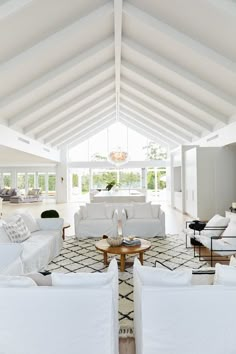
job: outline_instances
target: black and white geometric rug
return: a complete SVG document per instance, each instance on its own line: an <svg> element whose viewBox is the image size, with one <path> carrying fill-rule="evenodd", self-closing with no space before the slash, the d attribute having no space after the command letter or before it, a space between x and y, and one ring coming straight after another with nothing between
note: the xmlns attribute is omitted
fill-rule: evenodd
<svg viewBox="0 0 236 354"><path fill-rule="evenodd" d="M77 239L73 237L67 237L60 255L51 262L47 269L51 271L66 273L73 272L101 272L106 271L107 267L103 263L103 253L96 250L94 244L98 239L94 238L82 239ZM199 269L207 266L206 262L199 261L198 258L194 258L193 249L191 248L186 249L185 244L185 238L181 235L168 235L164 238L157 237L148 239L152 244L151 249L144 254L144 265L154 267L157 260L172 269L181 269L186 268ZM125 272L119 272L119 310L120 332L121 337L132 336L133 332L133 266L133 257L129 255L126 259L127 263ZM116 259L119 260L119 255Z"/></svg>

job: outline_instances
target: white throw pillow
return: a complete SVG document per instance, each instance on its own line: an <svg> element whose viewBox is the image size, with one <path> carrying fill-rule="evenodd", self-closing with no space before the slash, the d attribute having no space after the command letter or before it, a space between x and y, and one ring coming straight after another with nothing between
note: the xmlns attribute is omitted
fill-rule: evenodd
<svg viewBox="0 0 236 354"><path fill-rule="evenodd" d="M18 287L22 288L38 286L37 285L31 278L23 276L14 276L0 275L0 288L13 287Z"/></svg>
<svg viewBox="0 0 236 354"><path fill-rule="evenodd" d="M3 224L3 227L11 241L13 242L20 243L28 239L31 235L31 234L29 230L25 224L23 220L19 215L17 220L16 218L16 221L14 221L7 223Z"/></svg>
<svg viewBox="0 0 236 354"><path fill-rule="evenodd" d="M160 209L161 205L157 204L152 204L152 209L153 217L155 218L159 218Z"/></svg>
<svg viewBox="0 0 236 354"><path fill-rule="evenodd" d="M208 236L207 235L207 234L216 236L220 236L223 232L223 230L222 229L218 230L207 230L207 228L211 228L213 229L216 227L227 227L228 224L230 220L229 218L223 217L217 214L211 218L207 223L206 226L206 230L204 230L204 235Z"/></svg>
<svg viewBox="0 0 236 354"><path fill-rule="evenodd" d="M23 211L21 211L16 213L16 215L20 215L21 216L30 232L34 232L40 230L40 228L35 217L27 210Z"/></svg>
<svg viewBox="0 0 236 354"><path fill-rule="evenodd" d="M125 210L127 219L132 219L134 216L134 208L133 204L132 204L125 206Z"/></svg>
<svg viewBox="0 0 236 354"><path fill-rule="evenodd" d="M235 256L232 255L230 259L230 261L229 266L233 266L236 267L236 260Z"/></svg>
<svg viewBox="0 0 236 354"><path fill-rule="evenodd" d="M106 215L105 204L103 203L93 203L89 204L86 204L87 210L87 219L106 219Z"/></svg>
<svg viewBox="0 0 236 354"><path fill-rule="evenodd" d="M110 283L113 277L113 273L112 272L104 273L73 273L65 274L53 272L51 275L52 279L52 286L63 287L67 286L70 287L99 287L104 286Z"/></svg>
<svg viewBox="0 0 236 354"><path fill-rule="evenodd" d="M147 203L135 203L133 204L134 212L134 218L142 219L146 219L153 218L152 208L151 206L151 202Z"/></svg>
<svg viewBox="0 0 236 354"><path fill-rule="evenodd" d="M232 266L223 265L218 263L216 263L215 268L215 272L214 285L221 285L236 286L236 267Z"/></svg>
<svg viewBox="0 0 236 354"><path fill-rule="evenodd" d="M114 207L111 205L109 205L105 204L106 217L109 219L112 219L114 214Z"/></svg>
<svg viewBox="0 0 236 354"><path fill-rule="evenodd" d="M236 222L233 222L231 220L227 227L223 232L222 235L221 235L225 242L229 244L235 245L235 251L236 249ZM227 237L229 236L235 236L233 237Z"/></svg>
<svg viewBox="0 0 236 354"><path fill-rule="evenodd" d="M138 273L141 280L144 285L164 287L170 287L189 286L191 285L192 273L192 269L180 270L176 270L172 271L167 269L150 267L145 266L141 266L140 262L136 258L134 265Z"/></svg>

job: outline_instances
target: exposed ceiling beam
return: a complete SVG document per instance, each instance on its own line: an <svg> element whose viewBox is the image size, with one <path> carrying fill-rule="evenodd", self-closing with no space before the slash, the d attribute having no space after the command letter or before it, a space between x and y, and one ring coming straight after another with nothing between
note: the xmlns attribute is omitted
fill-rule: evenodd
<svg viewBox="0 0 236 354"><path fill-rule="evenodd" d="M92 104L88 103L82 107L78 110L74 111L70 114L66 115L59 119L51 123L46 127L41 130L36 136L37 139L44 139L48 136L55 133L59 130L61 129L65 131L67 125L76 123L79 117L81 118L87 115L95 113L102 107L105 108L109 105L113 104L114 102L114 94L111 90L110 94L105 94L95 100L93 100Z"/></svg>
<svg viewBox="0 0 236 354"><path fill-rule="evenodd" d="M134 92L142 97L143 96L149 102L157 107L162 107L160 108L171 112L171 114L178 118L187 124L189 124L196 133L200 135L203 128L204 129L210 132L214 129L204 121L200 121L199 117L195 117L180 107L175 105L169 101L159 96L153 94L153 92L125 78L122 78L122 83L121 87L123 87ZM208 126L208 129L205 127Z"/></svg>
<svg viewBox="0 0 236 354"><path fill-rule="evenodd" d="M47 145L48 143L52 144L56 141L60 141L60 139L64 136L68 136L68 137L76 133L82 126L89 127L91 123L99 117L103 117L112 114L114 110L114 102L109 102L109 104L105 106L104 104L100 109L97 109L91 112L91 113L84 116L82 118L78 116L76 121L70 124L67 124L63 129L63 127L58 130L54 133L51 133L44 141Z"/></svg>
<svg viewBox="0 0 236 354"><path fill-rule="evenodd" d="M114 113L109 117L110 116L105 117L103 116L96 120L93 125L90 126L92 127L85 127L80 131L73 134L70 134L70 136L64 137L60 140L54 143L53 146L58 146L66 144L68 145L72 143L72 142L76 140L80 137L88 135L92 136L94 135L94 131L96 131L98 127L98 125L100 129L102 125L104 128L108 126L110 122L115 121L115 110Z"/></svg>
<svg viewBox="0 0 236 354"><path fill-rule="evenodd" d="M104 40L96 45L73 58L58 66L54 69L41 76L37 79L23 87L15 92L0 100L0 109L2 109L9 105L13 102L17 102L27 95L32 95L32 93L38 89L43 87L50 83L50 81L67 74L70 70L74 70L75 68L80 66L82 62L92 59L96 60L96 58L99 52L102 52L109 47L113 47L113 40L111 36L110 38Z"/></svg>
<svg viewBox="0 0 236 354"><path fill-rule="evenodd" d="M125 1L123 8L124 13L130 17L132 17L141 22L147 26L155 31L161 32L165 36L166 40L174 41L180 43L190 50L208 60L215 63L220 66L223 67L232 73L236 74L236 66L234 62L227 58L210 48L205 46L199 42L186 35L182 32L177 31L176 29L161 21L155 17L155 18L145 12L130 4Z"/></svg>
<svg viewBox="0 0 236 354"><path fill-rule="evenodd" d="M222 101L227 103L234 107L236 106L235 98L219 89L215 86L214 86L194 75L190 72L182 68L173 62L163 57L148 49L134 41L127 38L123 38L122 42L122 46L126 47L134 53L134 54L139 56L146 62L147 66L149 62L156 65L160 66L166 70L179 76L180 78L185 80L198 87L202 90L211 95L214 95L218 99L222 100Z"/></svg>
<svg viewBox="0 0 236 354"><path fill-rule="evenodd" d="M115 81L116 103L116 117L117 121L119 118L119 114L120 94L120 82L121 60L121 50L122 28L122 14L123 0L114 0L114 33L115 61Z"/></svg>
<svg viewBox="0 0 236 354"><path fill-rule="evenodd" d="M192 142L191 138L188 137L175 131L168 128L168 126L159 124L154 121L153 116L141 112L136 110L134 107L130 108L130 105L128 108L125 102L124 104L122 98L121 105L121 109L123 114L130 117L130 118L134 119L139 123L150 128L153 132L158 133L164 137L174 142L179 142L177 143L182 144L190 143Z"/></svg>
<svg viewBox="0 0 236 354"><path fill-rule="evenodd" d="M52 106L54 104L59 104L61 99L65 104L66 97L69 97L77 91L81 92L90 82L95 82L100 79L101 80L104 74L108 73L112 74L114 66L112 66L112 61L109 62L96 69L91 72L87 73L78 79L56 91L31 106L20 112L15 116L9 119L8 122L9 126L21 123L26 120L28 121L32 118L38 117L41 111L44 112L45 108ZM108 79L102 84L104 88L108 84ZM71 100L68 104L71 106ZM41 114L40 119L43 118ZM30 131L29 127L26 128ZM88 94L87 90L85 94ZM100 88L102 87L100 83ZM79 102L79 96L78 99Z"/></svg>
<svg viewBox="0 0 236 354"><path fill-rule="evenodd" d="M72 148L83 142L87 140L96 134L97 134L108 127L108 126L114 122L115 118L115 113L114 111L114 116L109 119L102 124L101 124L97 127L91 130L85 134L80 135L80 134L73 138L71 142L68 144L63 144L64 146L66 145L70 148ZM61 148L61 145L57 147Z"/></svg>
<svg viewBox="0 0 236 354"><path fill-rule="evenodd" d="M20 11L26 6L33 2L33 0L9 0L0 5L0 20L3 20L10 16L15 14L15 13Z"/></svg>
<svg viewBox="0 0 236 354"><path fill-rule="evenodd" d="M137 75L149 83L161 89L179 99L198 110L203 113L208 115L212 118L221 122L227 125L228 117L209 107L205 104L192 97L171 85L159 79L155 76L148 73L142 69L139 68L126 61L122 60L122 70L124 70L132 73L133 76Z"/></svg>
<svg viewBox="0 0 236 354"><path fill-rule="evenodd" d="M147 102L139 97L124 90L122 90L121 93L123 97L124 97L135 106L140 108L144 111L152 115L155 119L159 123L164 126L169 126L170 131L172 129L180 134L183 132L183 135L197 138L201 137L201 133L200 133L193 128L186 124L181 122L176 118L154 106L148 102Z"/></svg>
<svg viewBox="0 0 236 354"><path fill-rule="evenodd" d="M167 139L161 135L149 129L147 126L145 127L141 125L131 118L121 113L121 117L120 121L128 127L139 133L144 136L148 137L149 139L157 142L161 144L159 145L171 146L172 148L176 146L178 146L178 144L177 142L173 143L173 142Z"/></svg>

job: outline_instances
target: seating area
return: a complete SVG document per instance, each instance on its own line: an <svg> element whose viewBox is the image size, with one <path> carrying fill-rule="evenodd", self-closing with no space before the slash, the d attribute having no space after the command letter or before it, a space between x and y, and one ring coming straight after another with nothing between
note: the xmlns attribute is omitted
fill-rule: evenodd
<svg viewBox="0 0 236 354"><path fill-rule="evenodd" d="M41 191L40 188L34 188L30 190L29 190L27 194L25 196L21 195L12 195L9 200L12 203L29 203L42 201Z"/></svg>
<svg viewBox="0 0 236 354"><path fill-rule="evenodd" d="M17 196L18 192L16 188L0 188L0 198L2 198L4 202L5 201L10 201L10 200L13 196Z"/></svg>

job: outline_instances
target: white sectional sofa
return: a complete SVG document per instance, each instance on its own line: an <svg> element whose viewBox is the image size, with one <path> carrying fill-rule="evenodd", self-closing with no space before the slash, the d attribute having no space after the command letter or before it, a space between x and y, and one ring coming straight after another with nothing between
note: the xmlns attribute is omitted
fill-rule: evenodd
<svg viewBox="0 0 236 354"><path fill-rule="evenodd" d="M59 255L63 245L62 234L62 230L64 222L63 218L57 218L43 219L40 218L36 219L32 219L30 223L27 225L29 229L31 233L30 237L26 240L24 242L18 243L11 242L2 225L3 221L1 221L0 228L0 273L12 275L23 274L40 271L46 268L49 263L57 256ZM29 215L25 220L27 224L27 220L29 220ZM1 254L5 254L5 256L1 258ZM21 215L24 220L24 214L21 214Z"/></svg>
<svg viewBox="0 0 236 354"><path fill-rule="evenodd" d="M86 204L85 206L81 206L79 210L74 214L75 232L76 237L99 237L103 235L112 236L117 236L118 232L118 213L116 209L112 204L100 203L92 203L90 204Z"/></svg>
<svg viewBox="0 0 236 354"><path fill-rule="evenodd" d="M160 205L156 205L149 203L131 203L125 206L122 211L122 234L125 238L125 236L134 235L140 237L144 237L165 236L165 212L161 209Z"/></svg>
<svg viewBox="0 0 236 354"><path fill-rule="evenodd" d="M161 285L160 282L168 283L166 275L160 277L155 268L145 267L141 266L139 262L135 259L134 272L134 307L136 354L178 354L189 353L193 354L208 353L220 354L225 353L235 353L236 349L235 342L235 323L236 309L235 305L236 291L236 267L233 271L233 276L226 275L226 279L231 277L228 286L220 285L184 285L187 277L181 285L175 271L170 272L174 278L172 284ZM222 276L226 269L223 268Z"/></svg>
<svg viewBox="0 0 236 354"><path fill-rule="evenodd" d="M66 354L90 353L103 354L118 354L118 273L116 261L112 260L107 273L78 274L60 274L59 279L50 286L38 286L25 276L15 280L16 285L14 286L14 277L7 277L11 279L3 279L0 275L0 344L0 352L8 354Z"/></svg>

